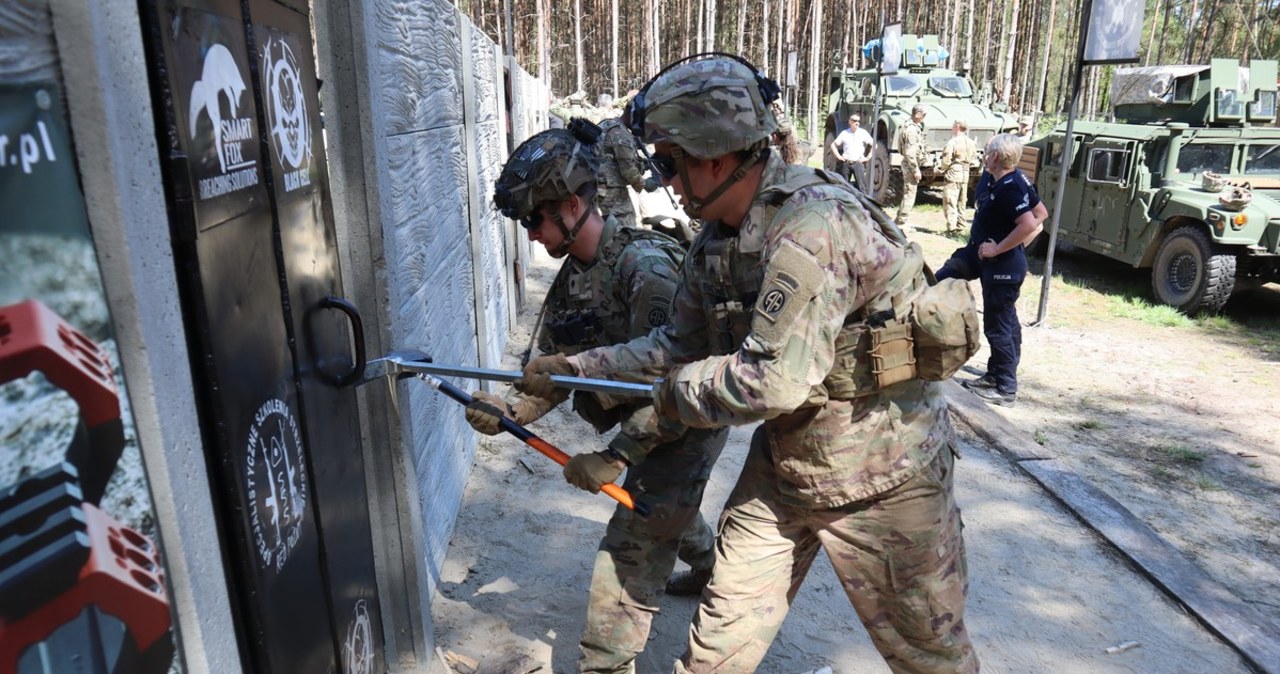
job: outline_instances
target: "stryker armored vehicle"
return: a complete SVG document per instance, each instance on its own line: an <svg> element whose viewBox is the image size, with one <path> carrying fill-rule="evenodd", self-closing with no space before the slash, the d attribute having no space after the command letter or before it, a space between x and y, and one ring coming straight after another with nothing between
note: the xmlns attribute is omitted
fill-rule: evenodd
<svg viewBox="0 0 1280 674"><path fill-rule="evenodd" d="M965 71L946 68L947 52L939 46L937 36L905 34L901 39L902 54L899 71L893 75L878 76L876 69L838 69L830 75L825 107L824 167L834 172L836 161L830 147L838 133L848 128L848 118L854 111L860 115L863 127L876 138L874 167L871 178L874 197L882 204L893 204L900 198L902 184L901 157L896 148L900 129L911 117L911 108L918 103L924 104L927 110L924 124L927 159L921 170L923 184L943 179L939 155L952 134L952 126L955 120L965 120L980 153L986 142L996 133L1017 131L1016 114L998 112L979 102ZM874 118L878 80L882 82L884 94L878 118ZM975 184L981 172L979 160L971 169L971 183ZM879 60L878 44L862 50Z"/></svg>
<svg viewBox="0 0 1280 674"><path fill-rule="evenodd" d="M1151 271L1154 298L1187 314L1218 311L1234 292L1280 280L1280 129L1275 126L1277 111L1277 62L1254 60L1246 70L1230 59L1214 59L1210 66L1156 66L1116 70L1112 85L1116 123L1077 122L1073 129L1075 147L1065 186L1058 241ZM1052 209L1058 187L1065 130L1065 124L1028 145L1021 165L1032 171L1042 200Z"/></svg>

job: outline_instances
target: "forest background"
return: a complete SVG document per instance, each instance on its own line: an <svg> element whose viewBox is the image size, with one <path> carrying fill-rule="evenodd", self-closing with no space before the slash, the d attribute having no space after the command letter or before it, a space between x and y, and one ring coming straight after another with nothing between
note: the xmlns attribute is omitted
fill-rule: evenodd
<svg viewBox="0 0 1280 674"><path fill-rule="evenodd" d="M1065 116L1083 0L656 0L456 0L455 4L526 69L546 81L554 99L582 90L593 104L600 93L623 95L644 83L664 65L687 55L716 50L741 54L784 84L787 106L803 138L814 128L822 135L824 80L837 67L872 67L862 57L860 46L879 36L882 24L901 20L904 33L936 34L950 54L949 67L965 69L977 89L987 88L994 100L1021 114L1037 114L1042 128ZM1280 0L1146 0L1140 64L1207 64L1211 58L1280 59ZM1111 108L1108 96L1114 66L1089 66L1084 69L1079 116L1086 119L1103 119ZM790 53L795 52L795 81L785 81Z"/></svg>

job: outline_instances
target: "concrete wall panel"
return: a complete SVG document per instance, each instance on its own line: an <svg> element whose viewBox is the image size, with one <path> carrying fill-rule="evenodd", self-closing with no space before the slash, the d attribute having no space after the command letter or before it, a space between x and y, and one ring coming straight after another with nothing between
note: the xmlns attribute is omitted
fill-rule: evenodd
<svg viewBox="0 0 1280 674"><path fill-rule="evenodd" d="M374 82L385 105L386 117L383 121L385 133L391 135L463 123L462 102L462 51L455 10L452 4L443 0L375 0L378 43L376 57L381 79Z"/></svg>

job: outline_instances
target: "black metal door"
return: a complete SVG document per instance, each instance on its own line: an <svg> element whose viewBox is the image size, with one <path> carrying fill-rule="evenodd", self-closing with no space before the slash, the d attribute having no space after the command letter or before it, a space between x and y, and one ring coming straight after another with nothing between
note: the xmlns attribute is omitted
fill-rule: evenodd
<svg viewBox="0 0 1280 674"><path fill-rule="evenodd" d="M330 214L319 103L306 3L294 7L271 0L143 0L152 82L165 160L176 260L181 274L185 317L201 360L195 366L207 455L217 477L220 530L240 626L245 665L262 672L382 672L382 637L354 392L334 383L363 359L351 354L359 316L334 297L341 297L337 247Z"/></svg>

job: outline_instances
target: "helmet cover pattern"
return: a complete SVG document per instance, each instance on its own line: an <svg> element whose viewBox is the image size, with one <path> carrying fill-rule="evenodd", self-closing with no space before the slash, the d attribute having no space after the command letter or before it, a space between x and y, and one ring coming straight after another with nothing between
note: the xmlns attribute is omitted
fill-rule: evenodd
<svg viewBox="0 0 1280 674"><path fill-rule="evenodd" d="M496 182L493 199L496 207L503 215L514 220L522 220L531 217L542 203L559 203L577 193L584 184L595 183L600 161L596 145L582 141L567 129L551 129L536 134L517 147L508 160Z"/></svg>
<svg viewBox="0 0 1280 674"><path fill-rule="evenodd" d="M647 143L668 142L679 146L689 155L702 159L710 159L752 148L768 138L779 127L770 104L776 95L776 85L744 62L726 56L710 55L681 62L659 74L636 98L632 105L642 107L643 121L643 140ZM767 92L767 87L775 87L774 93Z"/></svg>

